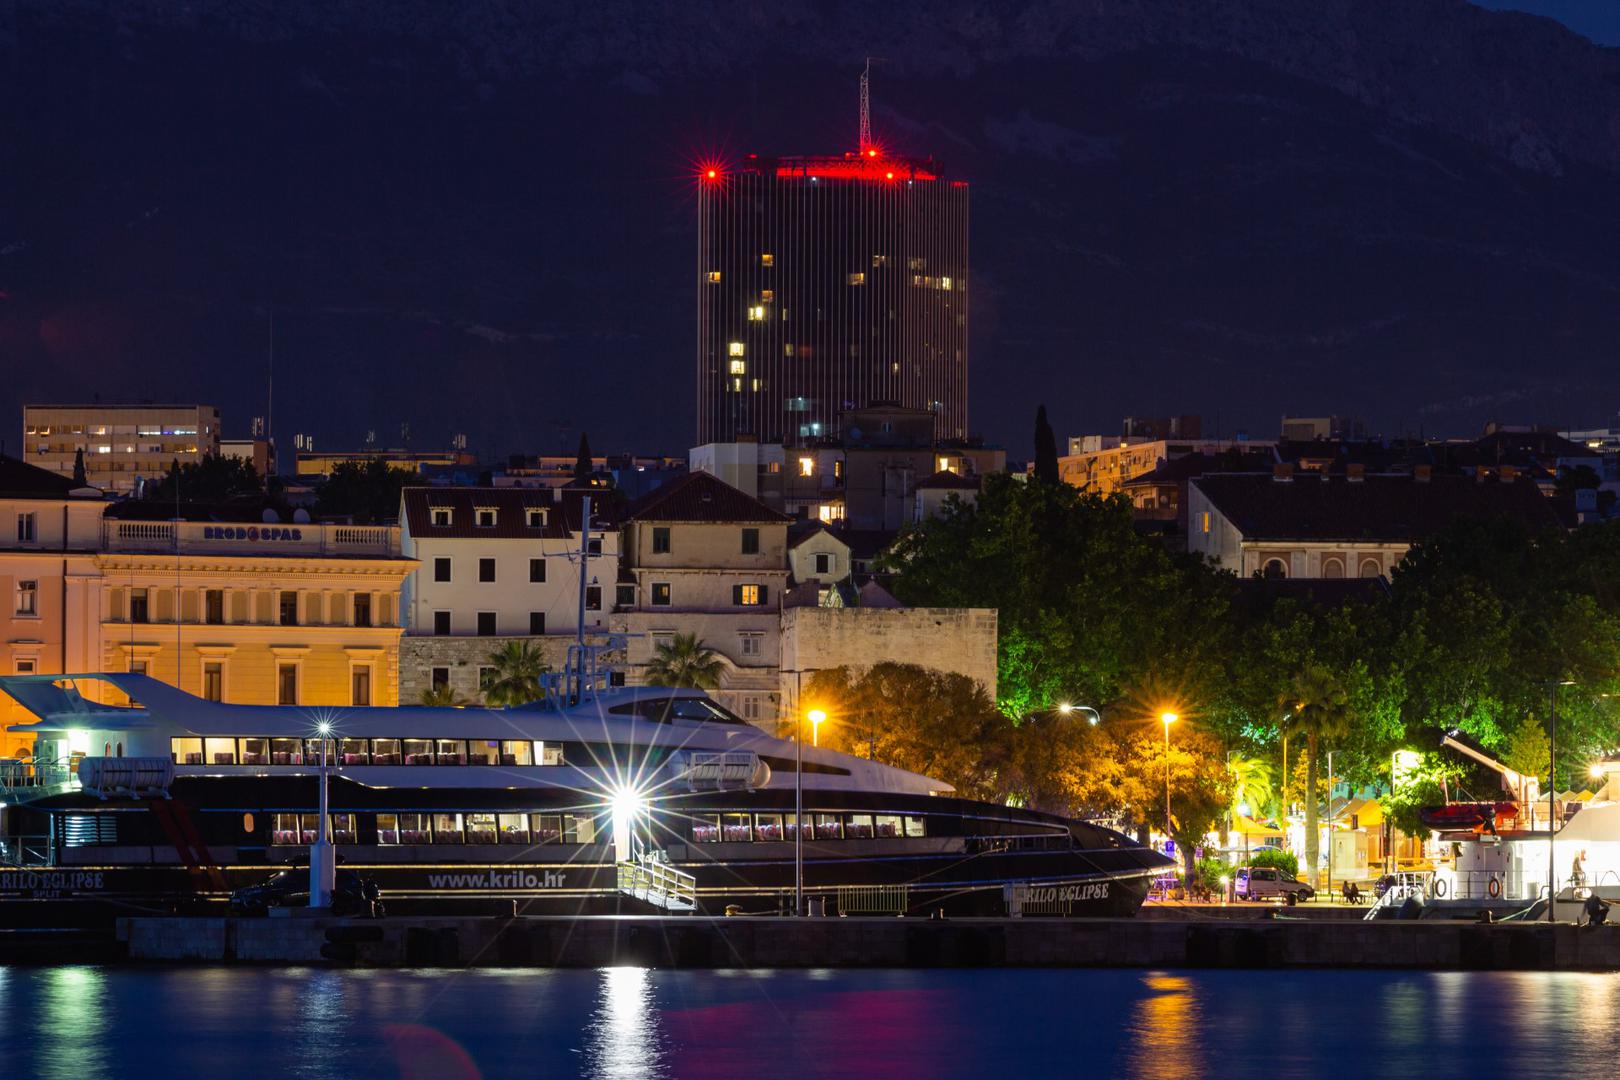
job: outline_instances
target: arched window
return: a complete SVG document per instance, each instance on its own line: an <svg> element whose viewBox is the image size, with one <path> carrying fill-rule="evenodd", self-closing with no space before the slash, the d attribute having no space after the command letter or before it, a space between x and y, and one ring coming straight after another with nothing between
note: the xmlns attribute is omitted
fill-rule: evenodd
<svg viewBox="0 0 1620 1080"><path fill-rule="evenodd" d="M1382 569L1378 560L1370 558L1362 560L1360 567L1360 577L1365 578L1376 578L1382 575Z"/></svg>
<svg viewBox="0 0 1620 1080"><path fill-rule="evenodd" d="M116 756L120 758L124 757L124 748L121 740L116 743Z"/></svg>
<svg viewBox="0 0 1620 1080"><path fill-rule="evenodd" d="M1262 569L1263 576L1268 579L1282 579L1288 577L1286 567L1281 559L1274 558L1265 562Z"/></svg>
<svg viewBox="0 0 1620 1080"><path fill-rule="evenodd" d="M110 741L104 743L103 757L108 757L112 756L112 744Z"/></svg>
<svg viewBox="0 0 1620 1080"><path fill-rule="evenodd" d="M1322 562L1321 577L1326 578L1337 579L1345 577L1345 569L1343 561L1336 557L1327 557Z"/></svg>

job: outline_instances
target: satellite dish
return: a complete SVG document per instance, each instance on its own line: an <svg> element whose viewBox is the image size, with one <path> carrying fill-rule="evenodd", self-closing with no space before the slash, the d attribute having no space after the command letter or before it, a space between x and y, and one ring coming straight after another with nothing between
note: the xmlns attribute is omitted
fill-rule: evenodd
<svg viewBox="0 0 1620 1080"><path fill-rule="evenodd" d="M294 524L309 524L311 520L309 512L305 509L300 507L294 511L293 520Z"/></svg>
<svg viewBox="0 0 1620 1080"><path fill-rule="evenodd" d="M263 523L270 524L280 523L280 516L274 508L266 507L263 511L261 517Z"/></svg>

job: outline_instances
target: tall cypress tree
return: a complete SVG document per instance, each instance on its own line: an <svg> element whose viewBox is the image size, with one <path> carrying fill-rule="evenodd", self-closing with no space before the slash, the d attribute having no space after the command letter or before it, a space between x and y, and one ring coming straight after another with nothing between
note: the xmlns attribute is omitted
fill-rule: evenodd
<svg viewBox="0 0 1620 1080"><path fill-rule="evenodd" d="M87 486L87 476L83 448L76 449L73 471L73 483L77 486L82 487Z"/></svg>
<svg viewBox="0 0 1620 1080"><path fill-rule="evenodd" d="M1048 421L1046 409L1043 403L1038 408L1035 427L1035 447L1034 478L1040 481L1053 484L1060 483L1057 446L1055 435Z"/></svg>
<svg viewBox="0 0 1620 1080"><path fill-rule="evenodd" d="M583 431L580 439L573 472L573 482L579 485L589 485L594 471L591 452L587 436Z"/></svg>

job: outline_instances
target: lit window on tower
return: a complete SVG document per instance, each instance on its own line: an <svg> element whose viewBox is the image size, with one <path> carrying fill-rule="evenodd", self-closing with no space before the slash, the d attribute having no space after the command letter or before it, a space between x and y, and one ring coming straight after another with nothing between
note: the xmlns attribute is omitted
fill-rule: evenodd
<svg viewBox="0 0 1620 1080"><path fill-rule="evenodd" d="M774 254L768 253L761 254L761 265L765 267L770 267L774 266Z"/></svg>
<svg viewBox="0 0 1620 1080"><path fill-rule="evenodd" d="M717 284L721 282L722 276L720 271L709 271L706 276L708 283Z"/></svg>
<svg viewBox="0 0 1620 1080"><path fill-rule="evenodd" d="M748 308L748 317L749 321L762 321L765 317L765 307L762 305L755 305Z"/></svg>
<svg viewBox="0 0 1620 1080"><path fill-rule="evenodd" d="M939 287L945 291L950 291L952 288L952 279L946 275L939 278Z"/></svg>
<svg viewBox="0 0 1620 1080"><path fill-rule="evenodd" d="M735 341L729 343L729 355L735 357L740 357L745 355L744 343Z"/></svg>
<svg viewBox="0 0 1620 1080"><path fill-rule="evenodd" d="M847 281L849 285L864 285L866 277L865 272L852 272L848 274Z"/></svg>
<svg viewBox="0 0 1620 1080"><path fill-rule="evenodd" d="M790 358L795 356L795 343L786 343L784 347L785 352L785 356Z"/></svg>
<svg viewBox="0 0 1620 1080"><path fill-rule="evenodd" d="M873 268L882 268L887 266L888 262L888 255L873 255L872 262Z"/></svg>
<svg viewBox="0 0 1620 1080"><path fill-rule="evenodd" d="M763 303L771 303L774 299L774 290L770 289L764 289L761 293L761 299Z"/></svg>
<svg viewBox="0 0 1620 1080"><path fill-rule="evenodd" d="M733 375L741 375L746 373L746 364L745 360L735 359L730 362L730 373Z"/></svg>

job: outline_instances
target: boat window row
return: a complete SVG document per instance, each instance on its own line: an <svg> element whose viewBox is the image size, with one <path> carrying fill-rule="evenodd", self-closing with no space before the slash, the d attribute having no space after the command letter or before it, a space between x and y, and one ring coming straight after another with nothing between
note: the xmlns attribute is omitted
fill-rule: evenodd
<svg viewBox="0 0 1620 1080"><path fill-rule="evenodd" d="M490 844L532 845L541 844L594 844L599 834L596 816L586 813L537 814L523 813L398 812L374 814L377 843L382 846ZM280 846L300 846L316 843L320 815L313 813L276 813L270 843ZM329 814L332 844L359 844L358 814L350 813Z"/></svg>
<svg viewBox="0 0 1620 1080"><path fill-rule="evenodd" d="M562 765L566 763L563 743L526 740L364 738L336 738L326 740L327 764L337 766L372 765ZM177 765L319 765L322 759L320 738L214 737L179 737L171 739L171 757Z"/></svg>
<svg viewBox="0 0 1620 1080"><path fill-rule="evenodd" d="M876 813L847 813L815 812L805 814L804 838L808 840L829 840L887 838L916 838L926 836L925 820L922 816ZM701 813L692 815L691 835L693 843L736 842L765 842L796 839L796 816L791 813L738 813Z"/></svg>

